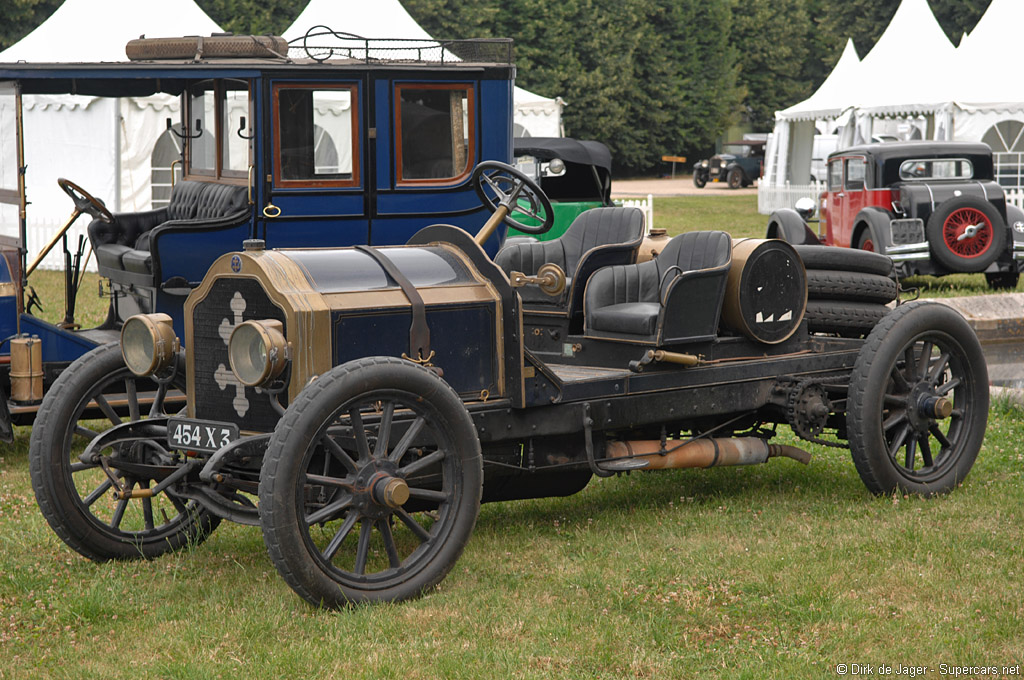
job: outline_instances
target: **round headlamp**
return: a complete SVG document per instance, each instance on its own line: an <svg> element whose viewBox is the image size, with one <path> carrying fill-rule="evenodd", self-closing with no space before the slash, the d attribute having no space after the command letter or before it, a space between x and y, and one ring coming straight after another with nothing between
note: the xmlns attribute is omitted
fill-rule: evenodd
<svg viewBox="0 0 1024 680"><path fill-rule="evenodd" d="M228 350L230 366L234 374L242 384L252 387L265 385L280 375L287 364L288 345L283 333L283 324L274 320L245 321L235 328L230 337Z"/></svg>
<svg viewBox="0 0 1024 680"><path fill-rule="evenodd" d="M566 168L564 161L559 158L555 158L547 163L548 176L558 176L564 173Z"/></svg>
<svg viewBox="0 0 1024 680"><path fill-rule="evenodd" d="M709 165L709 161L707 160L702 160L700 164L702 168L707 168Z"/></svg>
<svg viewBox="0 0 1024 680"><path fill-rule="evenodd" d="M179 340L174 333L171 316L160 313L131 316L124 324L121 333L121 345L122 355L126 365L136 376L143 377L162 372L172 363L179 348Z"/></svg>

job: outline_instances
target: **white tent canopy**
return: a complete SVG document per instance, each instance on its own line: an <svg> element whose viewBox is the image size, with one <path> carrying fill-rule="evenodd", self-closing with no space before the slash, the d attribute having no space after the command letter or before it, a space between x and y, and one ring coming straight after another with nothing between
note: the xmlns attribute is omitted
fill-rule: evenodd
<svg viewBox="0 0 1024 680"><path fill-rule="evenodd" d="M289 40L300 38L315 26L323 26L335 31L352 34L365 38L385 38L429 41L433 39L404 8L399 0L376 0L369 2L362 0L312 0L284 33L284 37ZM562 103L560 99L547 99L516 86L514 93L514 120L517 136L561 136L561 115Z"/></svg>
<svg viewBox="0 0 1024 680"><path fill-rule="evenodd" d="M37 241L54 232L66 219L74 206L55 184L58 177L67 177L103 200L114 210L138 211L150 208L152 192L152 158L155 142L165 128L165 118L175 115L179 105L176 97L162 96L118 100L72 95L28 95L24 97L24 126L26 145L26 189L29 205L29 254L38 248ZM185 35L209 35L222 29L191 0L66 0L47 20L16 44L0 53L0 62L126 62L125 43L144 34L148 37L167 37ZM53 252L43 266L62 266L59 254ZM82 217L76 225L83 234L86 220Z"/></svg>
<svg viewBox="0 0 1024 680"><path fill-rule="evenodd" d="M872 50L858 63L849 42L831 75L812 97L776 114L775 142L765 165L775 171L762 184L806 183L807 166L800 158L810 146L803 138L816 132L805 121L826 119L833 125L847 121L840 145L863 142L882 131L908 137L988 142L996 152L1024 152L1024 84L1013 70L1017 59L1019 26L1024 25L1024 4L1018 0L993 0L981 20L955 47L942 30L926 0L904 0Z"/></svg>

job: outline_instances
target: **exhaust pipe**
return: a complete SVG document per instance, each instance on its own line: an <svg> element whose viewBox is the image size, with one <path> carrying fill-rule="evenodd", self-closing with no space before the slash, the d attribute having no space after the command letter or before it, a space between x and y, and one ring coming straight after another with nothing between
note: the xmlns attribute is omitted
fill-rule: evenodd
<svg viewBox="0 0 1024 680"><path fill-rule="evenodd" d="M768 444L766 440L753 437L740 438L698 439L665 450L659 440L615 441L606 443L606 457L613 459L638 459L648 463L642 469L706 468L722 466L750 465L764 463L771 457L788 457L804 464L810 463L811 454L795 446Z"/></svg>

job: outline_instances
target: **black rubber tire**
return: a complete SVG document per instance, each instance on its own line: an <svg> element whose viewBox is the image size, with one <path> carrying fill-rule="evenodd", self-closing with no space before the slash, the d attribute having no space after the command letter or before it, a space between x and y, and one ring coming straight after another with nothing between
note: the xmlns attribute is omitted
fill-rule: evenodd
<svg viewBox="0 0 1024 680"><path fill-rule="evenodd" d="M703 173L695 171L693 175L693 183L695 187L700 189L705 187L707 183L707 175Z"/></svg>
<svg viewBox="0 0 1024 680"><path fill-rule="evenodd" d="M1020 275L1019 272L998 272L994 273L984 273L988 287L994 290L1015 290L1018 284Z"/></svg>
<svg viewBox="0 0 1024 680"><path fill-rule="evenodd" d="M991 203L976 196L962 195L948 200L939 205L929 218L926 227L926 235L932 256L939 263L953 272L982 272L1006 251L1007 229L999 213ZM976 255L955 252L949 243L956 237L951 233L957 231L958 220L964 219L968 216L978 217L979 213L984 216L982 236L988 239L987 246Z"/></svg>
<svg viewBox="0 0 1024 680"><path fill-rule="evenodd" d="M67 545L92 560L154 558L168 552L199 544L208 537L220 521L193 502L175 498L169 490L150 499L134 499L119 502L112 508L106 506L106 489L110 487L99 466L83 469L78 458L81 448L72 451L72 445L85 441L74 429L86 421L81 417L88 403L100 394L130 394L127 385L129 381L139 393L149 381L142 381L129 372L124 363L117 343L95 349L76 360L61 374L46 394L31 432L29 456L32 485L42 514L55 532ZM165 511L169 520L158 526L146 527L155 517L162 517ZM122 505L122 518L115 526L114 519ZM179 387L183 387L184 377L180 371ZM115 423L109 419L103 430ZM97 497L89 503L92 493ZM116 461L110 463L116 471Z"/></svg>
<svg viewBox="0 0 1024 680"><path fill-rule="evenodd" d="M337 608L364 602L398 601L415 597L440 582L458 559L472 532L479 510L483 481L481 449L473 422L457 394L433 372L403 360L372 356L335 367L304 389L290 406L272 435L264 459L259 490L261 525L271 559L286 582L305 600L318 607ZM372 415L362 424L363 413L373 413L374 404L385 414L389 408L411 410L423 424L416 443L419 459L393 450L403 444L379 430L391 420L379 414L375 432ZM371 490L385 472L388 480L410 477L411 501L395 509L373 500ZM413 528L409 512L432 510L438 514L432 526ZM349 455L327 430L347 432L346 447L364 452L357 456ZM313 473L351 486L310 484L308 475ZM370 541L376 541L386 558L369 554ZM416 486L437 481L441 493ZM376 451L378 436L389 443L385 452ZM351 550L345 549L356 532L359 536ZM361 408L357 425L351 412ZM433 480L419 482L428 471ZM444 499L424 497L432 492ZM420 441L432 435L426 446Z"/></svg>
<svg viewBox="0 0 1024 680"><path fill-rule="evenodd" d="M882 276L891 276L893 272L893 264L891 259L883 255L867 251L841 247L809 245L794 245L804 264L806 270L817 269L867 273Z"/></svg>
<svg viewBox="0 0 1024 680"><path fill-rule="evenodd" d="M860 337L868 334L891 310L883 304L861 302L830 300L808 300L804 316L810 332L835 334L844 337Z"/></svg>
<svg viewBox="0 0 1024 680"><path fill-rule="evenodd" d="M807 270L808 300L847 300L851 301L886 304L897 298L898 288L896 281L888 277L874 274L829 270L813 270Z"/></svg>
<svg viewBox="0 0 1024 680"><path fill-rule="evenodd" d="M860 351L850 381L847 409L847 428L853 461L867 488L874 494L909 493L927 496L948 492L966 478L981 448L986 428L989 403L988 374L980 343L968 323L953 309L937 303L913 302L899 306L871 332ZM931 396L951 396L953 412L947 420L931 418L919 404ZM919 360L927 353L931 370L925 371ZM938 454L932 454L934 444L938 444Z"/></svg>
<svg viewBox="0 0 1024 680"><path fill-rule="evenodd" d="M744 174L741 168L735 167L727 173L727 184L730 189L740 189L744 184Z"/></svg>

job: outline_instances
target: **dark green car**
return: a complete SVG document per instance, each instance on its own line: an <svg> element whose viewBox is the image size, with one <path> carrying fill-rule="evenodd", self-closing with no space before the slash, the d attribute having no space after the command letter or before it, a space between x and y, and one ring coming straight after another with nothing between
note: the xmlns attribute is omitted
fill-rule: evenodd
<svg viewBox="0 0 1024 680"><path fill-rule="evenodd" d="M611 153L604 144L598 141L561 138L526 137L514 139L514 155L517 167L536 181L551 201L554 213L554 225L547 233L532 237L541 240L549 240L560 237L579 214L592 208L611 206ZM510 227L507 237L520 237L526 235ZM523 223L529 223L529 218L522 218Z"/></svg>
<svg viewBox="0 0 1024 680"><path fill-rule="evenodd" d="M724 144L721 152L710 159L703 160L694 165L693 182L697 188L702 188L709 182L727 182L730 189L736 189L749 186L763 174L765 140L743 140Z"/></svg>

